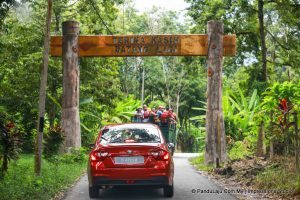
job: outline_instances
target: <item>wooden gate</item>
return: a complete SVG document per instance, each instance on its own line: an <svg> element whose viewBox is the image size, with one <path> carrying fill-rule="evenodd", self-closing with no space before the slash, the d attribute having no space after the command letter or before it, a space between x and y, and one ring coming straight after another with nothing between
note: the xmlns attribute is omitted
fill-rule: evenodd
<svg viewBox="0 0 300 200"><path fill-rule="evenodd" d="M205 157L207 163L215 163L222 162L226 159L225 144L224 122L221 101L222 103L222 62L223 56L234 56L236 53L236 35L223 35L223 23L216 21L209 21L207 27L208 34L167 35L123 35L91 36L79 36L79 23L75 21L67 21L63 23L63 36L51 36L51 56L58 57L62 56L63 60L63 92L62 115L62 127L65 133L65 147L77 147L81 145L79 111L79 78L78 57L123 57L134 56L138 57L143 56L207 56L207 76L208 80L207 89L207 104L206 127L207 132Z"/></svg>

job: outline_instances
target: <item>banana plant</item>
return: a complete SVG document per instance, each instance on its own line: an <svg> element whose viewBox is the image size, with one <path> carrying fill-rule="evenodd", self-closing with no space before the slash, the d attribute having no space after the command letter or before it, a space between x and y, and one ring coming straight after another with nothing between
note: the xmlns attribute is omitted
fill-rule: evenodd
<svg viewBox="0 0 300 200"><path fill-rule="evenodd" d="M88 132L93 132L92 129L94 128L91 128L89 123L86 124L86 122L99 122L93 124L98 124L101 122L102 118L101 119L101 114L103 111L103 106L99 105L96 104L91 96L90 98L86 98L80 99L79 106L80 104L80 124L83 129ZM48 94L49 101L50 99L52 103L54 103L61 111L62 107L60 102L54 97L50 94ZM96 130L98 127L97 125Z"/></svg>
<svg viewBox="0 0 300 200"><path fill-rule="evenodd" d="M257 94L257 90L255 89L252 94L250 98L245 97L243 93L239 87L238 90L238 94L240 95L237 95L230 90L227 97L232 107L232 109L227 110L227 112L224 111L224 115L230 119L233 119L234 122L240 130L241 132L245 132L249 131L249 127L255 124L254 121L254 114L258 111L259 107L259 102L260 100Z"/></svg>
<svg viewBox="0 0 300 200"><path fill-rule="evenodd" d="M191 121L195 121L198 122L203 123L205 122L206 114L201 114L203 115L198 115L190 118ZM197 101L203 104L203 107L192 107L193 110L203 111L206 112L207 108L207 103L203 101Z"/></svg>
<svg viewBox="0 0 300 200"><path fill-rule="evenodd" d="M255 113L258 113L260 99L255 89L250 97L245 97L245 96L240 88L237 89L237 93L234 93L231 89L227 88L224 91L222 98L222 102L224 118L226 126L226 133L237 139L241 139L244 137L243 133L248 132L251 127L255 124L254 119ZM195 116L189 119L199 122L203 124L205 120L205 114ZM201 102L205 106L198 108L200 107L194 107L193 110L206 111L206 102Z"/></svg>
<svg viewBox="0 0 300 200"><path fill-rule="evenodd" d="M136 108L138 108L141 104L140 100L136 100L133 96L128 96L128 97L122 100L117 102L115 108L108 110L107 112L103 112L102 121L101 121L103 125L107 124L116 123L130 122L132 116L134 116Z"/></svg>

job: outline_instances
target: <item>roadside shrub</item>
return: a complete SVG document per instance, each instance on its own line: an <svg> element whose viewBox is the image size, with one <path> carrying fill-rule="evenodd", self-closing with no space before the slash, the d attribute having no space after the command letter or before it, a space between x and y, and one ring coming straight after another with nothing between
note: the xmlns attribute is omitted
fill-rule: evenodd
<svg viewBox="0 0 300 200"><path fill-rule="evenodd" d="M62 129L60 126L57 125L49 129L49 131L46 135L45 133L44 142L44 148L43 155L44 153L44 158L50 161L51 160L53 156L57 155L62 144L64 139L64 137Z"/></svg>
<svg viewBox="0 0 300 200"><path fill-rule="evenodd" d="M87 158L88 152L85 148L81 147L82 148L71 148L69 153L62 154L52 155L46 159L48 162L56 165L63 164L73 164L85 162Z"/></svg>
<svg viewBox="0 0 300 200"><path fill-rule="evenodd" d="M257 130L254 131L252 130L244 134L247 136L244 138L243 142L247 148L249 150L255 152L257 144L257 139L258 137Z"/></svg>
<svg viewBox="0 0 300 200"><path fill-rule="evenodd" d="M229 158L232 160L236 160L244 158L246 156L252 155L251 154L251 153L247 147L247 145L242 141L236 141L233 145L228 154Z"/></svg>
<svg viewBox="0 0 300 200"><path fill-rule="evenodd" d="M194 148L196 139L194 135L193 135L188 132L184 132L180 131L177 136L177 146L179 146L181 151L184 152L194 152Z"/></svg>
<svg viewBox="0 0 300 200"><path fill-rule="evenodd" d="M19 158L19 154L21 151L21 143L19 139L21 134L19 130L16 128L15 124L11 122L7 122L5 126L2 125L1 120L0 123L0 161L1 165L0 174L0 178L3 178L5 173L8 169L9 162L12 160L16 160Z"/></svg>
<svg viewBox="0 0 300 200"><path fill-rule="evenodd" d="M87 155L87 150L84 148L72 148L70 151L70 153L67 153L59 157L58 161L61 162L68 164L77 163L81 163L86 159Z"/></svg>
<svg viewBox="0 0 300 200"><path fill-rule="evenodd" d="M195 166L198 170L205 171L209 172L213 170L214 167L213 164L205 164L205 162L204 153L200 153L200 155L196 157L190 158L189 160L191 164Z"/></svg>

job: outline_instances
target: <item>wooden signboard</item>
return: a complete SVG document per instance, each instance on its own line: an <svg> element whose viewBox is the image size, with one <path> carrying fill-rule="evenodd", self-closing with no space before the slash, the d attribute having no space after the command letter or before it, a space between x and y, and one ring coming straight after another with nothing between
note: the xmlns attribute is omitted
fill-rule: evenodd
<svg viewBox="0 0 300 200"><path fill-rule="evenodd" d="M79 57L119 57L142 56L206 56L208 51L208 36L199 34L191 34L187 35L127 35L89 36L79 36ZM236 53L236 35L225 35L223 38L223 56L234 56ZM62 55L62 36L51 36L51 56L57 57Z"/></svg>

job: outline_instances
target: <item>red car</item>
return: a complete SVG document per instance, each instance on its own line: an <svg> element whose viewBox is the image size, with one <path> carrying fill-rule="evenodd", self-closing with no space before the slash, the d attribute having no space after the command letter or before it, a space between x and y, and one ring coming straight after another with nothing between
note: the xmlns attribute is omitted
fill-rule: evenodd
<svg viewBox="0 0 300 200"><path fill-rule="evenodd" d="M89 189L89 194L90 198L97 198L99 195L99 189L109 186L114 186L137 185L162 187L165 197L173 197L173 185L174 167L171 150L174 146L173 144L166 144L166 141L162 134L159 127L153 124L139 123L131 123L129 124L119 124L106 126L100 130L98 137L89 157L88 169Z"/></svg>

